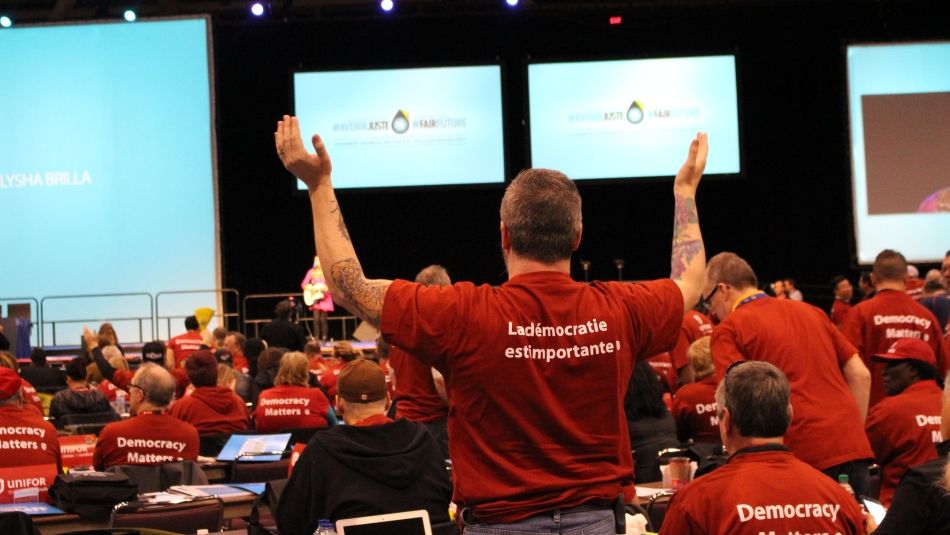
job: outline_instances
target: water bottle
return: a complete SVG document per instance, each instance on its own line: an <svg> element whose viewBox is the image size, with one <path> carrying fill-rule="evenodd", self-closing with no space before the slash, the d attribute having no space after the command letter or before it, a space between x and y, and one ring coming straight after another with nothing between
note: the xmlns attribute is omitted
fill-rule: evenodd
<svg viewBox="0 0 950 535"><path fill-rule="evenodd" d="M116 412L120 415L127 413L126 400L126 392L121 390L116 390L115 408Z"/></svg>
<svg viewBox="0 0 950 535"><path fill-rule="evenodd" d="M334 525L332 521L324 519L318 520L318 528L314 531L314 535L337 535Z"/></svg>
<svg viewBox="0 0 950 535"><path fill-rule="evenodd" d="M854 491L849 482L849 474L838 474L838 483L850 496L855 497Z"/></svg>

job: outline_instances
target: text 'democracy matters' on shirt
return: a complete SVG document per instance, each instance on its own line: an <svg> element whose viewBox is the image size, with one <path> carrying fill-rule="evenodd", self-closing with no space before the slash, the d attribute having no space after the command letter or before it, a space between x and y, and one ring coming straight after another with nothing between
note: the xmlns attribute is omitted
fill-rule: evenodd
<svg viewBox="0 0 950 535"><path fill-rule="evenodd" d="M454 464L455 502L473 508L477 519L490 522L514 520L552 509L569 507L595 499L608 503L633 482L632 462L622 402L635 361L671 349L679 337L683 315L682 293L671 279L642 283L580 283L559 272L537 272L516 276L498 288L461 283L445 287L426 287L405 281L395 281L388 291L383 308L381 330L388 341L428 364L443 361L453 406L449 417L450 451Z"/></svg>

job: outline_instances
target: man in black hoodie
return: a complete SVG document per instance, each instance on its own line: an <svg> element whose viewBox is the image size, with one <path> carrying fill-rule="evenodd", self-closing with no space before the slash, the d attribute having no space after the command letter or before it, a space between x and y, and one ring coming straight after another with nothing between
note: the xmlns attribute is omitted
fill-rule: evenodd
<svg viewBox="0 0 950 535"><path fill-rule="evenodd" d="M421 509L427 510L432 524L449 522L448 508L452 493L451 484L443 464L437 444L422 424L405 420L393 421L385 416L390 403L384 375L376 363L360 359L350 363L339 373L337 403L342 411L346 425L316 432L297 462L277 508L276 519L281 535L312 534L321 519L335 520Z"/></svg>

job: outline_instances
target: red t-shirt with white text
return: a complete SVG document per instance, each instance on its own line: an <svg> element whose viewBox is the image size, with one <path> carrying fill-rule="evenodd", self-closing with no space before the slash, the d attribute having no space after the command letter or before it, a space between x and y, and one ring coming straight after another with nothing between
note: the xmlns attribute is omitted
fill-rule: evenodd
<svg viewBox="0 0 950 535"><path fill-rule="evenodd" d="M749 448L734 455L726 465L688 484L674 495L662 524L660 535L701 535L824 534L861 535L865 533L863 515L855 499L846 493L834 480L795 458L789 451L777 445Z"/></svg>
<svg viewBox="0 0 950 535"><path fill-rule="evenodd" d="M130 419L112 423L103 428L100 433L94 456L94 466L100 470L115 465L151 465L184 460L196 460L199 452L199 438L197 429L190 424L168 415L151 412L144 412Z"/></svg>
<svg viewBox="0 0 950 535"><path fill-rule="evenodd" d="M937 458L936 444L942 441L941 424L942 391L932 379L912 384L899 394L885 398L869 411L866 426L866 431L877 461L881 466L881 481L879 499L885 506L889 507L896 488L907 469Z"/></svg>
<svg viewBox="0 0 950 535"><path fill-rule="evenodd" d="M916 338L928 343L934 351L937 358L939 377L945 377L950 363L943 337L942 327L932 313L904 292L885 289L877 292L875 296L854 306L848 314L841 326L842 333L854 344L871 373L872 379L870 405L873 406L886 397L882 375L884 364L869 359L876 354L884 354L897 339L906 338Z"/></svg>
<svg viewBox="0 0 950 535"><path fill-rule="evenodd" d="M182 366L182 362L189 356L196 351L200 350L203 342L200 332L187 332L170 339L167 344L167 348L174 351L175 367L178 368Z"/></svg>
<svg viewBox="0 0 950 535"><path fill-rule="evenodd" d="M858 352L844 337L821 310L803 302L765 297L739 306L716 327L712 336L711 347L717 377L720 381L729 365L738 360L753 360L770 362L785 373L790 383L793 418L785 437L785 443L799 459L821 470L849 461L869 459L874 457L866 438L857 404L843 376L842 366ZM847 440L835 440L830 437L847 437Z"/></svg>
<svg viewBox="0 0 950 535"><path fill-rule="evenodd" d="M696 442L709 443L721 443L715 396L718 383L715 373L697 382L684 385L677 390L673 405L673 415L676 420L679 440L684 442L691 438Z"/></svg>
<svg viewBox="0 0 950 535"><path fill-rule="evenodd" d="M386 340L430 365L442 360L453 407L448 419L450 453L454 463L454 501L461 507L471 507L477 520L485 522L513 521L558 508L567 508L588 502L610 505L634 477L623 400L635 361L673 348L682 325L683 305L681 290L670 279L637 284L615 282L583 284L560 272L534 272L513 277L500 287L459 283L452 286L425 286L405 281L393 281L384 300L381 330Z"/></svg>
<svg viewBox="0 0 950 535"><path fill-rule="evenodd" d="M330 406L328 399L320 389L301 386L279 385L262 392L259 397L255 413L256 431L267 433L293 428L324 428L328 427L327 418Z"/></svg>

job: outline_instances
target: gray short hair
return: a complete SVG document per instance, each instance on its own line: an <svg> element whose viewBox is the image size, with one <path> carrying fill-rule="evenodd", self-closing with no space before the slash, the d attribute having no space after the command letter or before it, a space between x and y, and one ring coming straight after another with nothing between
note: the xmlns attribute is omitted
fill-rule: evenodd
<svg viewBox="0 0 950 535"><path fill-rule="evenodd" d="M428 286L448 286L452 284L447 270L442 265L433 264L423 269L416 275L415 282Z"/></svg>
<svg viewBox="0 0 950 535"><path fill-rule="evenodd" d="M158 407L165 407L170 404L176 389L176 383L174 378L164 367L151 363L145 363L138 369L133 377L133 383L142 390L145 400L149 403Z"/></svg>
<svg viewBox="0 0 950 535"><path fill-rule="evenodd" d="M724 283L736 288L758 287L758 281L755 273L747 261L736 254L731 252L723 252L714 256L708 261L706 269L706 278L714 284Z"/></svg>
<svg viewBox="0 0 950 535"><path fill-rule="evenodd" d="M740 436L760 438L776 438L784 435L791 421L790 400L790 386L786 376L779 368L767 362L755 361L740 361L727 371L716 392L716 401L720 410L729 410L732 421L739 431Z"/></svg>
<svg viewBox="0 0 950 535"><path fill-rule="evenodd" d="M508 187L503 198L500 211L501 219L508 231L513 251L529 259L544 262L550 262L570 258L576 238L581 229L582 219L581 198L575 184L561 172L544 169L527 169L518 174Z"/></svg>

